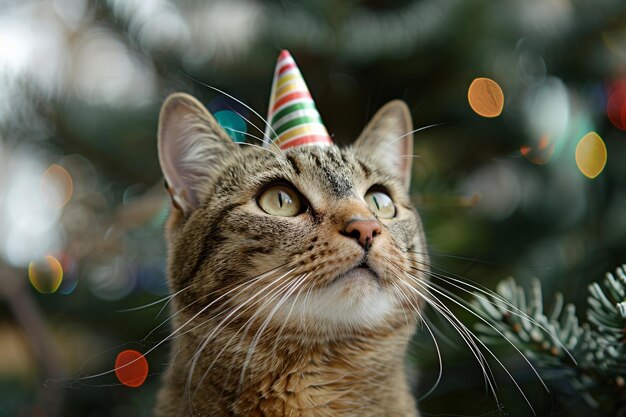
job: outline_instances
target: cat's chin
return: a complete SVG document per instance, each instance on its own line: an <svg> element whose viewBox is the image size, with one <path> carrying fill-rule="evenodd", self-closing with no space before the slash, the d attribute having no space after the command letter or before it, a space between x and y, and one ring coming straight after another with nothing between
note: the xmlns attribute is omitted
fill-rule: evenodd
<svg viewBox="0 0 626 417"><path fill-rule="evenodd" d="M301 315L312 320L319 325L325 324L332 327L349 328L372 327L384 322L385 317L394 312L398 307L398 302L394 294L382 286L378 274L365 265L359 265L335 277L331 282L305 296L296 297L293 302L293 316L297 317Z"/></svg>

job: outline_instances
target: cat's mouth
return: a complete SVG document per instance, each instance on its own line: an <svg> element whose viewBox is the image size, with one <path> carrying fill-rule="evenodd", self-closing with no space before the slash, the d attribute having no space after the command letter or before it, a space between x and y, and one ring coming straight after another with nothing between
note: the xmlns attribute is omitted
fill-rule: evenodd
<svg viewBox="0 0 626 417"><path fill-rule="evenodd" d="M340 274L331 281L330 286L341 281L351 280L349 281L356 281L364 279L371 279L379 283L380 279L378 275L370 266L365 256L361 262L349 270L341 274Z"/></svg>

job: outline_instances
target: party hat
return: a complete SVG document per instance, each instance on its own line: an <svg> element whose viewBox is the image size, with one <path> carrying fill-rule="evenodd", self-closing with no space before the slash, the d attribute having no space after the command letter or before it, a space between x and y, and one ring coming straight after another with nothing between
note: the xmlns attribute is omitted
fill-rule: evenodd
<svg viewBox="0 0 626 417"><path fill-rule="evenodd" d="M309 145L326 146L331 145L332 141L324 125L309 91L295 62L287 50L282 50L278 58L273 80L269 105L265 135L265 146L269 146L270 142L282 150L298 146Z"/></svg>

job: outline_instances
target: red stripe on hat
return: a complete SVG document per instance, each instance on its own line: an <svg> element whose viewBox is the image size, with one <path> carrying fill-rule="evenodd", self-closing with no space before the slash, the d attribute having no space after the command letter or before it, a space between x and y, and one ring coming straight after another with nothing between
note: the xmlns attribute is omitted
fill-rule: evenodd
<svg viewBox="0 0 626 417"><path fill-rule="evenodd" d="M274 103L274 105L272 108L272 115L276 110L278 108L287 102L300 98L307 98L312 99L310 93L307 91L299 91L297 92L291 93L281 98L281 99Z"/></svg>
<svg viewBox="0 0 626 417"><path fill-rule="evenodd" d="M283 150L290 148L299 146L313 143L320 144L328 144L328 145L332 144L332 141L328 135L307 135L293 140L288 142L283 145L279 145L279 148Z"/></svg>
<svg viewBox="0 0 626 417"><path fill-rule="evenodd" d="M289 69L296 68L296 66L295 62L291 61L293 62L288 62L279 68L277 74L280 75L289 70Z"/></svg>

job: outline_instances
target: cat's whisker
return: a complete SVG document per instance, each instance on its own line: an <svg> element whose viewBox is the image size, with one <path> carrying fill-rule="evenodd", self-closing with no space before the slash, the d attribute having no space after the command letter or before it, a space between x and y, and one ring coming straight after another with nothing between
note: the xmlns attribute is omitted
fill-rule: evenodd
<svg viewBox="0 0 626 417"><path fill-rule="evenodd" d="M203 343L196 349L196 353L194 354L191 362L189 375L188 378L188 387L190 386L199 356L216 334L225 326L233 320L237 319L242 314L250 308L254 306L258 300L249 306L232 319L235 314L249 303L256 299L259 295L264 294L266 290L281 280L296 269L292 268L284 274L278 277L259 289L254 295L233 309L229 311L225 318L220 321L208 335L204 337ZM203 326L206 322L201 324L197 327ZM218 358L216 358L211 365L212 366Z"/></svg>
<svg viewBox="0 0 626 417"><path fill-rule="evenodd" d="M305 294L304 299L302 303L302 307L300 310L300 322L302 327L304 328L305 324L305 318L304 314L307 309L308 298L311 294L313 292L314 288L313 286L309 287L309 288Z"/></svg>
<svg viewBox="0 0 626 417"><path fill-rule="evenodd" d="M415 292L448 321L462 338L468 346L471 352L483 370L483 372L487 379L491 380L487 375L487 370L489 370L489 375L493 376L486 361L486 359L475 342L473 333L454 315L452 311L429 291L427 287L421 286L431 297L426 296L426 295L412 286L404 280L400 279L408 288Z"/></svg>
<svg viewBox="0 0 626 417"><path fill-rule="evenodd" d="M286 281L268 292L264 291L267 287L263 290L258 292L257 294L264 294L264 297L272 296L270 299L265 301L262 306L258 308L256 312L249 318L246 321L229 340L226 344L224 349L219 353L208 368L206 372L211 369L223 352L226 347L230 345L237 335L242 331L244 332L242 338L240 338L240 343L247 334L249 327L263 310L266 305L280 295L282 290L289 286L291 282ZM262 298L256 301L231 320L231 322L239 317L262 300ZM222 328L228 324L227 322ZM272 294L276 294L273 297Z"/></svg>
<svg viewBox="0 0 626 417"><path fill-rule="evenodd" d="M430 287L434 291L445 297L482 321L495 331L507 341L511 345L530 367L539 380L541 384L548 393L549 389L535 368L527 357L522 353L520 349L516 347L514 343L509 340L502 332L490 323L473 309L465 305L466 301L455 294L435 283L423 281L423 284Z"/></svg>
<svg viewBox="0 0 626 417"><path fill-rule="evenodd" d="M438 374L436 380L430 389L420 396L417 400L419 402L430 396L437 388L442 380L443 372L443 361L441 351L439 345L433 332L430 326L426 320L422 319L421 321L425 326L432 339L437 353L438 363Z"/></svg>
<svg viewBox="0 0 626 417"><path fill-rule="evenodd" d="M455 304L469 312L479 319L484 322L505 339L521 356L527 363L531 369L535 374L546 391L549 392L547 386L537 371L525 355L501 332L482 317L471 309L467 307L462 303L455 299L457 296L453 294L447 294L450 292L436 285L423 280L419 280L412 276L407 274L409 278L413 279L416 284L434 291ZM530 401L511 373L495 354L476 336L470 332L474 338L494 359L509 377L528 405L535 416L537 416Z"/></svg>
<svg viewBox="0 0 626 417"><path fill-rule="evenodd" d="M402 135L395 138L390 141L390 144L393 144L402 139L408 136L431 128L450 124L450 122L440 122L442 123L438 123L432 124L418 128L415 129Z"/></svg>
<svg viewBox="0 0 626 417"><path fill-rule="evenodd" d="M254 285L258 281L266 277L270 273L276 271L279 267L274 270L269 271L256 277L251 279L249 282L245 282L237 285L233 288L221 296L217 299L213 301L207 306L203 308L203 310L211 306L221 299L230 294L230 293L239 289L244 290ZM166 340L169 340L183 336L198 329L213 319L213 317L175 336L171 335L166 338ZM207 297L203 297L202 299L196 300L183 308L183 310L189 307ZM177 330L181 330L181 327L185 327L190 321L196 318L195 316L187 322L181 326ZM219 292L217 290L211 293ZM177 314L181 312L179 311Z"/></svg>
<svg viewBox="0 0 626 417"><path fill-rule="evenodd" d="M394 287L398 290L401 296L408 302L419 318L419 322L425 326L433 341L437 353L438 363L438 375L436 380L432 387L417 400L418 402L426 398L434 392L439 385L441 381L443 373L443 361L440 348L434 333L431 327L419 308L413 302L395 282L393 282ZM391 265L394 265L394 272L396 276L402 275L402 270L391 262L391 256L387 250L382 251ZM481 360L477 357L479 364ZM405 285L409 285L405 283Z"/></svg>
<svg viewBox="0 0 626 417"><path fill-rule="evenodd" d="M160 299L147 304L141 306L124 309L118 310L115 312L120 313L131 312L141 310L165 302L164 307L168 305L173 298L178 295L192 286L190 285L180 290L173 294L164 297ZM160 311L164 310L162 308ZM157 316L158 318L158 313Z"/></svg>
<svg viewBox="0 0 626 417"><path fill-rule="evenodd" d="M420 311L420 310L398 285L394 281L393 285L404 300L407 301L419 318L420 323L423 323L432 338L437 353L438 361L438 375L436 380L432 387L427 392L417 399L417 403L426 398L434 392L439 385L441 381L443 373L443 362L440 347L432 330ZM408 319L404 310L404 307L402 307L404 313L407 326L407 333L409 326Z"/></svg>
<svg viewBox="0 0 626 417"><path fill-rule="evenodd" d="M197 348L192 360L190 371L188 377L186 392L188 393L190 405L192 399L205 378L219 358L230 345L237 335L244 329L247 334L247 324L252 322L255 318L257 314L261 312L263 308L259 308L255 314L242 326L235 333L224 346L204 372L198 383L193 395L190 390L190 387L197 361L200 355L207 345L220 330L239 317L262 300L262 298L258 299L251 304L234 317L232 315L250 302L254 300L262 293L265 298L273 293L280 294L283 288L289 285L289 281L284 282L267 292L265 291L284 278L294 270L292 269L286 273L261 288L252 296L243 303L233 310L229 311L228 316L221 321L213 330L209 335L205 336L204 341L201 346ZM267 300L265 304L272 300Z"/></svg>
<svg viewBox="0 0 626 417"><path fill-rule="evenodd" d="M239 130L225 125L224 129L227 133L230 132L238 133L256 140L261 142L262 143L263 143L263 139L246 131ZM238 142L239 144L246 143L248 142ZM252 145L257 145L255 144L254 144Z"/></svg>
<svg viewBox="0 0 626 417"><path fill-rule="evenodd" d="M258 146L261 148L267 150L271 150L268 148L274 148L278 152L282 152L282 151L266 133L262 132L264 138L260 138L256 136L250 134L246 132L236 130L232 128L227 128L234 131L245 134L254 138L258 140L263 144L267 144L269 146ZM261 130L248 119L240 113L236 112L240 117L260 131ZM241 142L238 144L245 144L245 142ZM272 133L275 134L274 130L272 128ZM277 154L275 151L271 151L272 153ZM265 119L262 120L265 122Z"/></svg>
<svg viewBox="0 0 626 417"><path fill-rule="evenodd" d="M241 311L236 316L232 317L232 315L253 300L260 294L264 293L267 289L280 280L284 275L261 287L253 296L249 298L242 304L233 309L224 311L195 327L198 328L206 325L209 321L213 320L221 315L227 316L221 320L208 335L204 336L202 344L197 347L195 352L190 360L190 370L188 374L185 392L187 397L188 407L193 408L193 400L197 391L215 363L228 347L243 327L236 332L223 347L205 371L198 382L195 389L191 392L191 386L198 360L210 341L212 341L217 334L229 324L238 318L256 304L259 300L256 301ZM180 411L182 408L182 402L179 406Z"/></svg>
<svg viewBox="0 0 626 417"><path fill-rule="evenodd" d="M482 259L450 254L448 253L433 251L434 250L422 251L408 250L405 252L421 255L427 255L433 257L444 257L454 259L469 261L483 264L487 265L500 266L507 266L507 264L505 263L496 262ZM526 265L521 267L536 270L551 270L551 268L547 266L546 267L540 266Z"/></svg>
<svg viewBox="0 0 626 417"><path fill-rule="evenodd" d="M241 385L253 354L260 339L264 331L276 313L282 306L284 303L293 293L307 277L305 273L300 279L293 281L282 297L270 312L253 339L242 368L240 379L240 387Z"/></svg>
<svg viewBox="0 0 626 417"><path fill-rule="evenodd" d="M279 341L282 334L288 322L291 315L296 304L299 300L299 297L303 289L301 285L297 293L293 298L291 302L291 306L283 322L277 333L277 337L275 339L272 350L275 351L277 347L277 342ZM310 272L303 275L301 282L303 282L310 276ZM309 287L310 291L312 287Z"/></svg>
<svg viewBox="0 0 626 417"><path fill-rule="evenodd" d="M194 305L215 294L223 291L225 289L216 289L216 290L203 294L201 297L194 300L180 309L176 312L172 314L166 319L159 324L154 328L145 336L141 340L142 342L147 340L152 334L168 322ZM174 296L182 293L185 289L189 289L195 286L198 286L198 283L194 283L178 291ZM258 278L263 278L262 274L259 276L251 279L250 285ZM161 313L165 307L165 305L159 312L156 317L158 317ZM175 337L180 337L188 332L184 332L179 335ZM276 268L277 269L286 265L284 264ZM272 271L268 271L268 273Z"/></svg>
<svg viewBox="0 0 626 417"><path fill-rule="evenodd" d="M405 319L406 329L406 334L407 340L410 336L410 326L407 314L403 304L401 302L400 306L402 310ZM406 296L399 286L394 282L392 282L392 284L398 294L406 301L410 303L410 301ZM421 320L421 316L416 310L416 314L418 314Z"/></svg>
<svg viewBox="0 0 626 417"><path fill-rule="evenodd" d="M482 286L473 284L469 282L464 281L462 277L448 272L440 268L428 264L429 269L434 269L442 273L434 272L431 270L425 270L415 267L411 268L421 272L426 273L433 278L441 280L452 286L469 294L475 298L483 301L497 308L505 311L512 315L516 316L531 323L545 332L553 341L559 345L574 364L578 363L571 353L561 342L556 335L552 334L544 325L524 312L500 295ZM487 296L488 297L484 297L463 287L463 284L471 289ZM422 264L422 262L416 261L415 262Z"/></svg>
<svg viewBox="0 0 626 417"><path fill-rule="evenodd" d="M495 382L491 369L482 352L474 340L477 337L464 325L460 321L440 300L433 296L432 298L427 296L422 292L410 284L400 277L397 277L408 289L416 293L422 299L432 307L448 321L457 332L466 344L477 361L482 371L485 378L485 384L490 390L497 402L497 396ZM426 286L418 284L423 290L432 295ZM413 280L413 277L405 273L404 275Z"/></svg>
<svg viewBox="0 0 626 417"><path fill-rule="evenodd" d="M201 297L194 300L190 303L181 308L177 311L173 313L160 323L156 326L147 334L140 341L147 341L150 336L167 323L172 320L177 316L181 314L186 310L192 307L196 304L211 296L218 292L217 290L203 295ZM157 318L161 313L165 307L164 305L156 316ZM190 287L197 284L193 284L188 287ZM185 332L180 335L187 333Z"/></svg>
<svg viewBox="0 0 626 417"><path fill-rule="evenodd" d="M431 281L423 280L421 283L441 295L453 302L455 304L467 311L482 321L486 320L472 309L471 305L465 300L459 296L455 294L449 290ZM420 271L427 274L432 278L440 278L431 272L425 271ZM504 339L508 341L505 335L501 334ZM476 295L472 293L468 293L471 295Z"/></svg>
<svg viewBox="0 0 626 417"><path fill-rule="evenodd" d="M283 158L283 155L276 152L272 150L268 147L264 147L254 144L246 142L239 142L238 145L243 146L249 146L255 148L261 149L261 150L269 152L280 158Z"/></svg>

